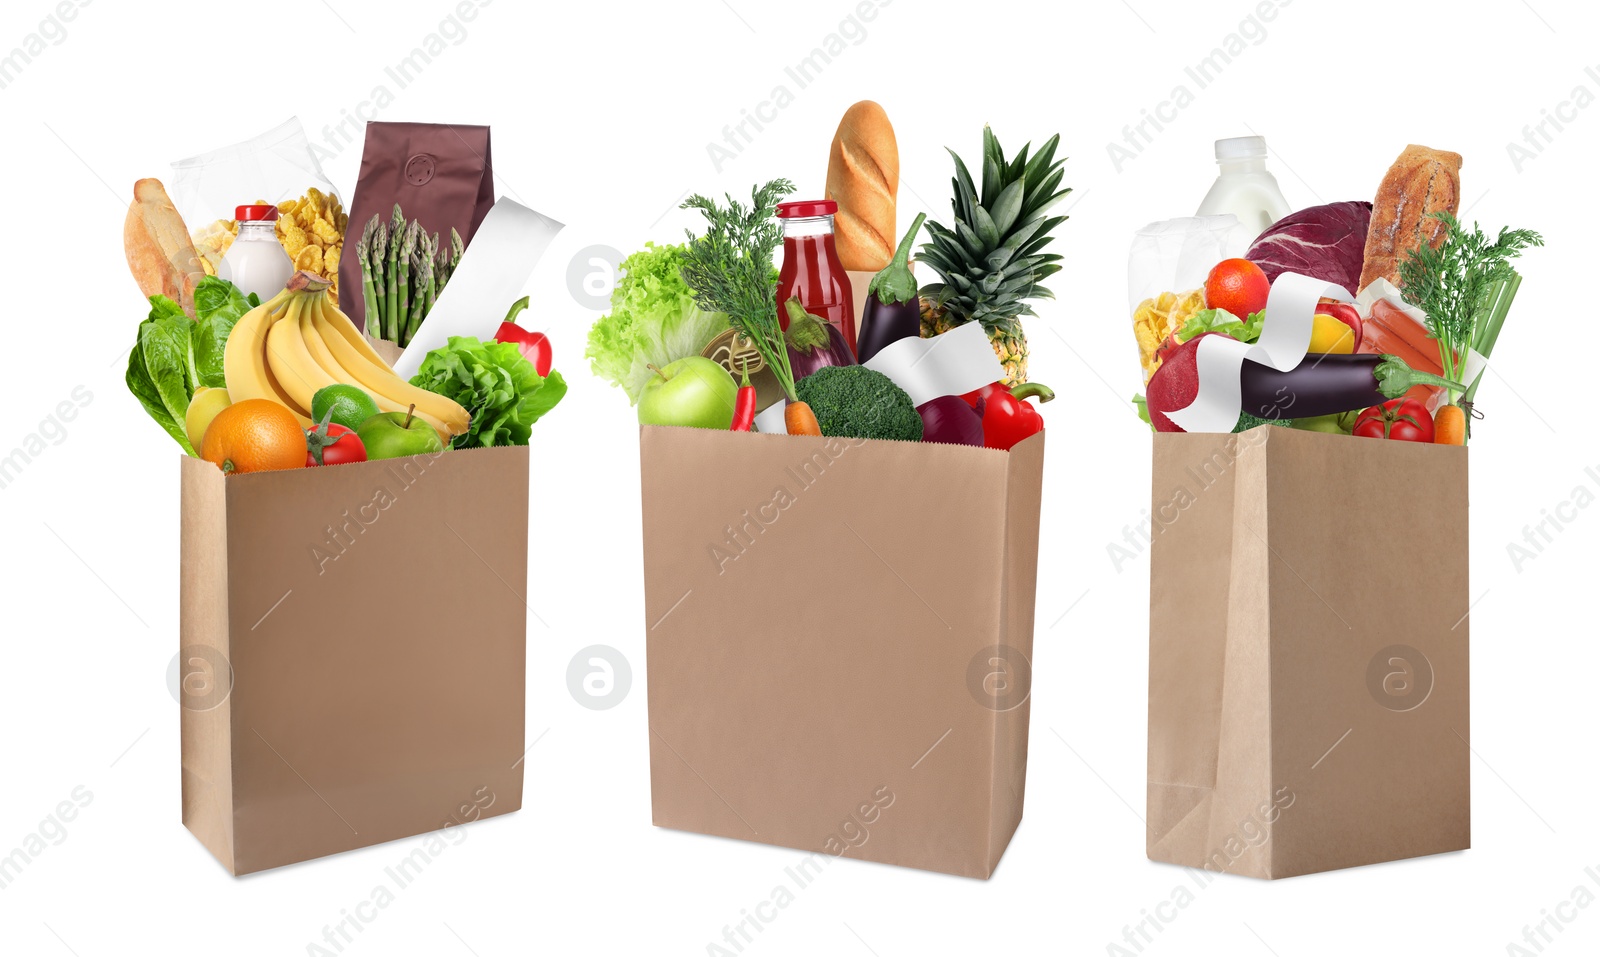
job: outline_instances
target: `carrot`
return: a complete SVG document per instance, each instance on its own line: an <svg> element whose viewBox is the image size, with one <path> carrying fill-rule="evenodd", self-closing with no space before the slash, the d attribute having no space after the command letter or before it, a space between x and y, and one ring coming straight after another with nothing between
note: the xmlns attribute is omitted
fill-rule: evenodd
<svg viewBox="0 0 1600 957"><path fill-rule="evenodd" d="M820 426L810 406L806 402L794 401L786 405L784 414L787 434L798 435L821 436Z"/></svg>
<svg viewBox="0 0 1600 957"><path fill-rule="evenodd" d="M1442 405L1436 412L1434 419L1434 444L1465 445L1466 435L1465 414L1460 406L1452 404Z"/></svg>

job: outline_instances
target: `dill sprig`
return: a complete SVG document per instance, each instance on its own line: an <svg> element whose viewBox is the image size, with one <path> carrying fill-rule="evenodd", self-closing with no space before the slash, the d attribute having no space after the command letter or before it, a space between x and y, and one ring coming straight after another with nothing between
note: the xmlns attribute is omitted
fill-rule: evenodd
<svg viewBox="0 0 1600 957"><path fill-rule="evenodd" d="M790 363L776 309L776 284L772 265L774 252L782 240L781 227L774 216L779 200L796 189L787 179L777 179L753 190L749 207L725 194L726 208L701 194L692 195L680 208L701 210L708 224L704 234L696 238L691 230L680 273L702 309L727 314L731 326L754 345L792 403L797 400Z"/></svg>
<svg viewBox="0 0 1600 957"><path fill-rule="evenodd" d="M1436 247L1424 243L1399 263L1400 286L1405 299L1425 311L1428 336L1438 340L1444 379L1457 379L1468 348L1485 341L1490 330L1496 335L1510 301L1504 294L1507 287L1513 287L1519 278L1510 263L1525 249L1545 244L1539 233L1530 230L1502 228L1493 241L1475 224L1470 232L1448 211L1429 214L1447 226L1446 239Z"/></svg>

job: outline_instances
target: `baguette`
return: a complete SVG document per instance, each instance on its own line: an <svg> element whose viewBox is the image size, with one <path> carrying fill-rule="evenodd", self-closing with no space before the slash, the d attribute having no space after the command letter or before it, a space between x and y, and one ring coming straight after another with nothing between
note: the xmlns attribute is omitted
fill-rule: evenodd
<svg viewBox="0 0 1600 957"><path fill-rule="evenodd" d="M163 295L180 303L184 312L194 318L193 294L196 284L205 276L204 270L183 220L174 207L162 183L153 177L136 181L134 195L125 220L124 236L125 252L130 270L144 297Z"/></svg>
<svg viewBox="0 0 1600 957"><path fill-rule="evenodd" d="M1460 199L1459 171L1463 161L1460 154L1409 144L1384 176L1375 200L1365 250L1358 292L1380 277L1398 285L1398 267L1402 258L1425 243L1435 247L1443 240L1447 227L1429 214L1439 211L1457 212Z"/></svg>
<svg viewBox="0 0 1600 957"><path fill-rule="evenodd" d="M859 101L846 110L831 145L825 191L826 198L835 201L839 208L835 218L835 244L842 265L848 270L876 273L892 260L896 244L896 198L899 176L899 160L894 131L882 106L872 101Z"/></svg>

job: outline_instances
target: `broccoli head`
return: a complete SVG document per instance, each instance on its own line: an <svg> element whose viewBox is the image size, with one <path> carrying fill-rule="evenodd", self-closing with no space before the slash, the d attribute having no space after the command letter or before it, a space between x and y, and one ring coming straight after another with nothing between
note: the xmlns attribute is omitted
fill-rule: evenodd
<svg viewBox="0 0 1600 957"><path fill-rule="evenodd" d="M824 367L796 382L797 397L810 406L824 436L835 437L921 441L923 434L923 422L907 393L885 375L858 365Z"/></svg>

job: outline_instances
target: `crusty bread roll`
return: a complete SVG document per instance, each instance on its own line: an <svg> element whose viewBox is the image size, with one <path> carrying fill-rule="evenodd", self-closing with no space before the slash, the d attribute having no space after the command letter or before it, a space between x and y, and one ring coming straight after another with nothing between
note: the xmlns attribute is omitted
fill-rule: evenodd
<svg viewBox="0 0 1600 957"><path fill-rule="evenodd" d="M1443 240L1448 227L1429 215L1438 211L1457 213L1460 199L1459 172L1463 161L1460 154L1409 144L1385 175L1374 202L1359 285L1361 290L1380 277L1398 285L1398 267L1402 258L1425 243L1434 247Z"/></svg>
<svg viewBox="0 0 1600 957"><path fill-rule="evenodd" d="M195 287L205 274L185 224L159 179L147 178L136 181L133 200L126 216L124 234L125 252L130 270L144 296L164 295L180 303L185 313L194 317L193 294Z"/></svg>
<svg viewBox="0 0 1600 957"><path fill-rule="evenodd" d="M835 219L835 243L842 265L848 270L875 272L889 264L896 246L896 199L899 175L898 151L894 131L883 108L874 101L860 101L851 106L842 118L831 146L824 196L838 203L839 209Z"/></svg>

